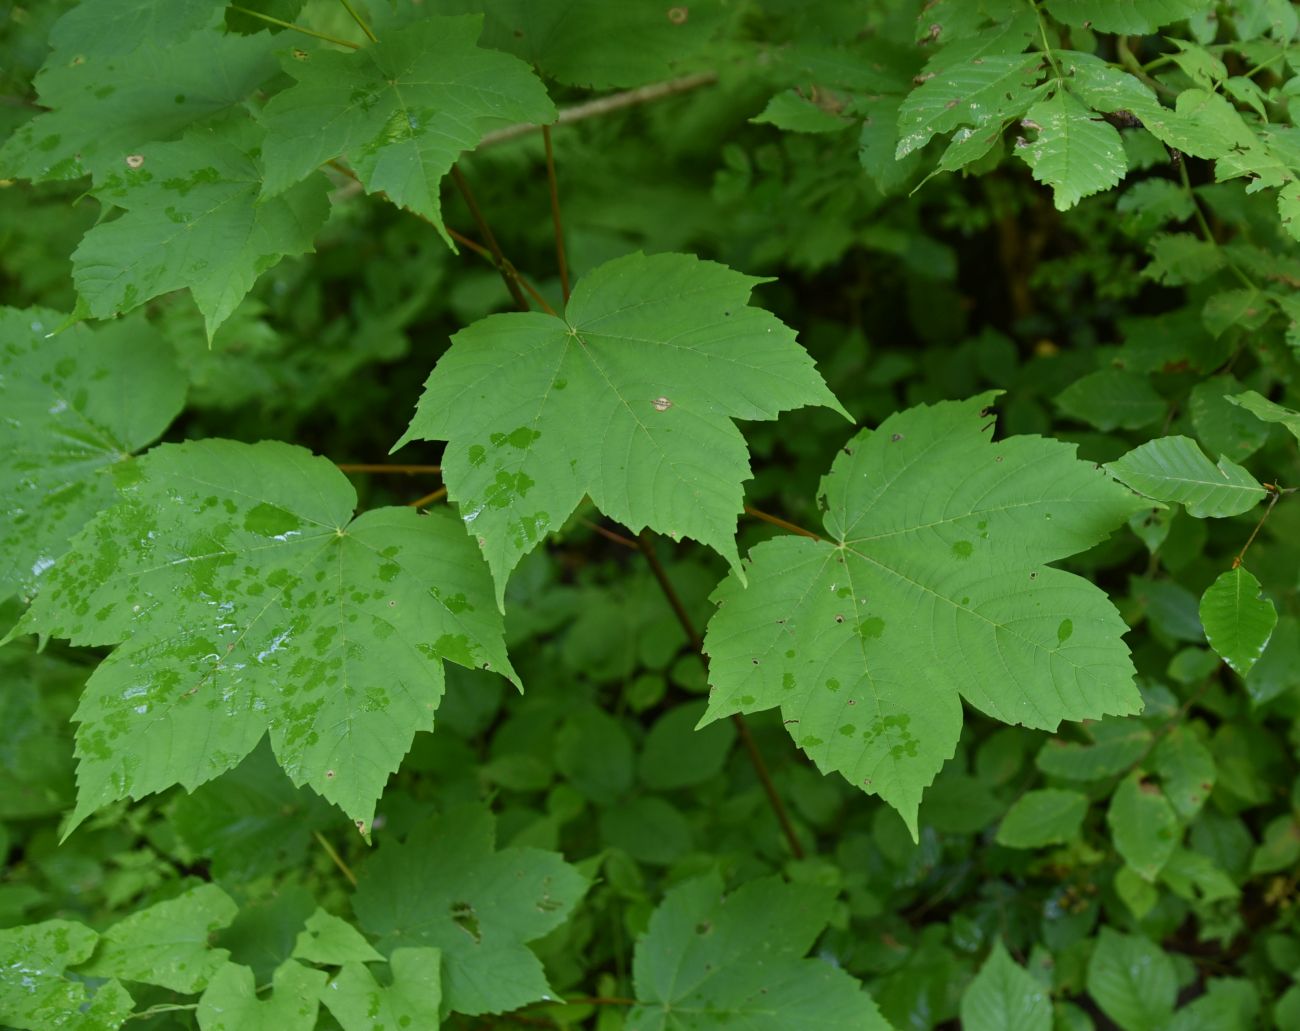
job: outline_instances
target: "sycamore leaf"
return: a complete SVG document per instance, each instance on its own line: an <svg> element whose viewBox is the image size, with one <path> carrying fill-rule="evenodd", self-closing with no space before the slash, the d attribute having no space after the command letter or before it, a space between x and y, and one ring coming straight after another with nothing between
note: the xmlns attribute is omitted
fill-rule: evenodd
<svg viewBox="0 0 1300 1031"><path fill-rule="evenodd" d="M164 43L150 43L127 55L103 56L49 67L37 77L41 105L53 109L22 125L0 148L0 176L35 180L74 179L91 172L97 177L119 169L148 142L174 139L195 122L235 108L277 70L271 53L274 42L266 33L245 38L209 30Z"/></svg>
<svg viewBox="0 0 1300 1031"><path fill-rule="evenodd" d="M128 54L142 46L168 47L199 29L214 29L221 23L222 5L216 0L81 0L52 26L48 40L52 53L47 66L68 63L76 59L109 58Z"/></svg>
<svg viewBox="0 0 1300 1031"><path fill-rule="evenodd" d="M1127 171L1127 161L1122 141L1117 130L1108 123L1097 118L1069 92L1059 89L1053 96L1030 107L1021 125L1035 133L1034 139L1016 150L1030 167L1036 180L1052 187L1056 210L1068 210L1084 197L1109 189L1118 183Z"/></svg>
<svg viewBox="0 0 1300 1031"><path fill-rule="evenodd" d="M0 423L0 523L0 601L17 589L30 598L42 578L67 548L69 540L97 511L115 500L110 469L156 438L179 412L185 398L185 382L165 341L143 321L133 320L91 330L81 324L49 337L66 318L59 313L34 309L0 309L0 409L6 416Z"/></svg>
<svg viewBox="0 0 1300 1031"><path fill-rule="evenodd" d="M1164 26L1199 13L1212 6L1207 0L1046 0L1046 7L1053 17L1069 25L1088 27L1097 32L1141 35L1151 33Z"/></svg>
<svg viewBox="0 0 1300 1031"><path fill-rule="evenodd" d="M393 951L390 963L393 978L388 985L381 985L361 962L347 962L322 990L321 999L344 1031L372 1031L376 1028L438 1028L441 999L440 951L434 948L400 948Z"/></svg>
<svg viewBox="0 0 1300 1031"><path fill-rule="evenodd" d="M734 534L749 468L747 447L733 419L773 419L783 410L820 404L845 414L790 330L768 312L747 305L750 290L762 281L685 254L637 255L605 263L577 284L562 318L535 312L493 315L458 333L430 376L410 428L397 447L413 439L449 441L442 460L445 483L489 561L501 600L510 571L588 495L605 514L635 531L647 526L671 536L694 538L738 564Z"/></svg>
<svg viewBox="0 0 1300 1031"><path fill-rule="evenodd" d="M1245 677L1264 652L1279 618L1273 603L1262 595L1260 582L1244 566L1238 565L1221 574L1202 596L1199 608L1200 619L1211 647L1240 676Z"/></svg>
<svg viewBox="0 0 1300 1031"><path fill-rule="evenodd" d="M51 1028L67 1028L73 1031L103 1031L120 1027L134 1007L134 1001L118 981L110 979L93 989L82 979L67 976L66 970L86 960L94 950L98 937L95 931L82 924L64 920L52 920L0 930L0 1020L5 1026L28 1031L47 1031Z"/></svg>
<svg viewBox="0 0 1300 1031"><path fill-rule="evenodd" d="M261 114L268 134L263 154L266 171L264 196L280 195L329 160L343 156L369 192L385 192L392 201L430 219L450 242L441 221L439 185L460 154L475 147L486 130L518 122L546 123L554 119L556 112L541 83L523 63L511 56L477 47L481 19L431 17L397 31L381 42L353 53L317 50L304 59L288 59L284 67L298 83L273 97Z"/></svg>
<svg viewBox="0 0 1300 1031"><path fill-rule="evenodd" d="M1279 423L1287 429L1300 441L1300 412L1272 402L1255 391L1247 391L1238 395L1226 397L1227 401L1250 412L1257 418L1267 423Z"/></svg>
<svg viewBox="0 0 1300 1031"><path fill-rule="evenodd" d="M274 266L282 257L310 252L314 237L329 213L328 180L319 173L276 197L261 199L263 174L258 157L265 133L253 123L232 118L217 126L193 129L177 142L144 145L118 169L102 177L94 193L103 203L126 210L121 217L98 224L87 233L73 255L73 279L90 314L101 319L130 310L152 298L175 289L188 288L204 317L209 340L252 287L259 274Z"/></svg>
<svg viewBox="0 0 1300 1031"><path fill-rule="evenodd" d="M156 985L181 993L198 993L228 961L228 950L210 948L209 941L213 932L230 924L237 913L237 905L215 884L203 884L176 897L131 914L105 931L90 962L79 968L78 973L93 977L116 977L124 980Z"/></svg>
<svg viewBox="0 0 1300 1031"><path fill-rule="evenodd" d="M587 889L587 880L557 854L533 848L495 849L495 818L484 808L471 805L420 825L402 844L386 844L367 864L352 903L361 927L379 939L379 947L394 963L399 951L406 947L441 948L442 1009L471 1015L508 1011L551 994L541 963L527 945L563 923Z"/></svg>
<svg viewBox="0 0 1300 1031"><path fill-rule="evenodd" d="M200 1031L311 1031L316 1027L320 995L328 978L324 971L310 969L290 959L277 968L272 977L272 990L269 997L260 999L252 968L229 962L213 979L199 1000L197 1015Z"/></svg>
<svg viewBox="0 0 1300 1031"><path fill-rule="evenodd" d="M1184 504L1189 515L1198 518L1218 518L1241 514L1258 504L1266 495L1266 490L1248 471L1225 457L1213 465L1192 439L1184 436L1169 436L1151 440L1105 466L1111 475L1144 496L1163 502Z"/></svg>
<svg viewBox="0 0 1300 1031"><path fill-rule="evenodd" d="M963 1031L1050 1031L1052 1024L1052 1009L1050 995L1045 986L1013 961L1002 942L998 939L978 974L962 995L960 1010Z"/></svg>
<svg viewBox="0 0 1300 1031"><path fill-rule="evenodd" d="M191 788L236 765L268 731L277 759L296 784L307 784L342 808L366 830L384 782L409 748L415 730L429 730L443 690L442 660L491 668L512 678L486 568L459 526L445 512L423 517L410 508L374 509L349 522L356 499L352 486L332 464L289 445L208 440L155 448L122 477L120 500L82 531L19 626L86 644L124 643L98 667L88 683L77 712L78 802L74 822L112 799L141 796L177 783Z"/></svg>
<svg viewBox="0 0 1300 1031"><path fill-rule="evenodd" d="M915 836L920 793L954 749L962 722L961 699L1005 722L1052 730L1062 719L1081 720L1137 711L1141 704L1123 635L1127 627L1102 591L1082 578L1045 565L1101 542L1141 505L1093 465L1076 460L1072 445L1025 435L993 443L987 394L964 401L912 408L855 437L837 458L820 491L829 540L781 537L753 548L747 590L733 573L713 595L719 606L706 634L712 689L706 720L779 706L791 734L823 771L838 770L854 785L882 797L900 811Z"/></svg>
<svg viewBox="0 0 1300 1031"><path fill-rule="evenodd" d="M444 14L484 12L483 45L517 55L556 80L569 85L598 89L630 87L673 75L676 68L702 51L722 21L725 5L717 0L697 0L678 6L658 0L546 0L443 0L437 8Z"/></svg>
<svg viewBox="0 0 1300 1031"><path fill-rule="evenodd" d="M720 876L711 874L676 885L651 916L647 929L637 943L632 966L637 1003L626 1020L629 1031L704 1031L715 1028L742 1027L750 1031L885 1031L889 1026L855 978L828 962L804 957L831 916L833 892L821 886L800 883L788 884L775 876L753 881L724 896Z"/></svg>

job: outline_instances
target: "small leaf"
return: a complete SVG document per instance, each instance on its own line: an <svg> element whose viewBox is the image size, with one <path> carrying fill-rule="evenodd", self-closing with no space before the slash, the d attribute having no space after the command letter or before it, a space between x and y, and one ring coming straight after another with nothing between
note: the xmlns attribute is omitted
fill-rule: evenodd
<svg viewBox="0 0 1300 1031"><path fill-rule="evenodd" d="M1056 397L1056 401L1062 411L1103 431L1108 431L1116 428L1135 429L1158 421L1165 413L1166 403L1154 389L1146 376L1116 369L1103 369L1076 380Z"/></svg>
<svg viewBox="0 0 1300 1031"><path fill-rule="evenodd" d="M1063 211L1074 207L1082 198L1111 188L1123 178L1129 166L1118 131L1108 123L1093 116L1092 112L1064 89L1059 89L1051 98L1035 104L1026 111L1022 125L1035 133L1034 138L1016 152L1030 167L1036 180L1053 187L1055 209Z"/></svg>
<svg viewBox="0 0 1300 1031"><path fill-rule="evenodd" d="M647 526L673 537L688 536L717 550L737 568L735 529L749 468L747 446L733 420L773 419L783 410L820 404L845 414L788 328L767 312L747 304L751 290L762 281L684 254L637 254L603 264L576 285L563 318L535 312L492 315L457 334L429 378L410 428L397 446L413 439L448 440L442 468L450 495L460 506L467 529L481 542L502 599L507 578L522 556L564 523L586 493L605 514L635 531Z"/></svg>
<svg viewBox="0 0 1300 1031"><path fill-rule="evenodd" d="M471 1015L509 1011L552 994L540 961L526 946L563 923L587 889L587 880L557 854L532 848L494 849L495 820L487 809L467 806L421 825L401 844L386 844L367 864L352 903L360 925L379 939L379 947L394 960L400 948L415 946L441 948L442 1009Z"/></svg>
<svg viewBox="0 0 1300 1031"><path fill-rule="evenodd" d="M1160 739L1152 755L1153 768L1162 780L1165 794L1181 819L1190 822L1201 810L1213 789L1217 774L1213 755L1190 728L1185 726L1175 726Z"/></svg>
<svg viewBox="0 0 1300 1031"><path fill-rule="evenodd" d="M1088 807L1088 797L1077 791L1050 788L1030 791L1021 796L1003 818L996 835L997 843L1006 847L1026 849L1067 842L1076 838Z"/></svg>
<svg viewBox="0 0 1300 1031"><path fill-rule="evenodd" d="M1011 959L1002 942L998 939L978 974L962 995L960 1007L962 1031L1050 1031L1052 1024L1051 998L1043 985Z"/></svg>
<svg viewBox="0 0 1300 1031"><path fill-rule="evenodd" d="M1261 417L1247 406L1238 404L1231 395L1236 394L1242 389L1242 384L1229 374L1206 379L1194 386L1188 399L1192 420L1198 437L1212 452L1227 456L1238 462L1247 458L1267 442L1270 430L1267 425L1260 425ZM1300 415L1295 415L1295 431L1300 435ZM1278 406L1280 412L1287 412Z"/></svg>
<svg viewBox="0 0 1300 1031"><path fill-rule="evenodd" d="M1300 181L1292 181L1282 186L1279 191L1277 201L1279 218L1284 229L1295 240L1300 241Z"/></svg>
<svg viewBox="0 0 1300 1031"><path fill-rule="evenodd" d="M857 980L827 961L803 958L830 917L833 896L827 889L809 884L788 884L774 877L753 881L724 897L720 878L715 873L684 882L669 890L636 945L632 969L637 1003L628 1016L628 1031L665 1031L672 1028L737 1026L756 1031L812 1031L887 1031L888 1025Z"/></svg>
<svg viewBox="0 0 1300 1031"><path fill-rule="evenodd" d="M1098 780L1114 776L1129 768L1147 752L1152 742L1152 734L1139 719L1112 719L1086 724L1082 729L1091 739L1091 743L1085 744L1053 738L1044 743L1036 758L1037 767L1048 775L1064 779L1082 781Z"/></svg>
<svg viewBox="0 0 1300 1031"><path fill-rule="evenodd" d="M850 118L841 113L813 101L794 89L789 89L776 94L768 103L762 112L752 118L752 123L769 124L785 131L815 134L841 132L853 124Z"/></svg>
<svg viewBox="0 0 1300 1031"><path fill-rule="evenodd" d="M1122 934L1103 926L1087 969L1087 989L1104 1013L1125 1031L1149 1031L1163 1026L1172 1014L1178 987L1174 964L1157 946L1146 938Z"/></svg>
<svg viewBox="0 0 1300 1031"><path fill-rule="evenodd" d="M418 1029L438 1027L441 1002L440 950L433 948L399 948L393 952L390 961L392 982L382 986L361 962L348 962L321 992L321 999L344 1031L373 1031L377 1028Z"/></svg>
<svg viewBox="0 0 1300 1031"><path fill-rule="evenodd" d="M252 969L229 962L215 976L199 1000L197 1014L200 1031L311 1031L316 1025L320 995L327 979L325 972L308 968L290 959L274 971L270 998L259 998Z"/></svg>
<svg viewBox="0 0 1300 1031"><path fill-rule="evenodd" d="M1277 623L1277 613L1272 602L1262 596L1260 583L1244 566L1238 565L1219 576L1202 597L1199 610L1200 618L1211 647L1240 676L1245 677L1262 654Z"/></svg>
<svg viewBox="0 0 1300 1031"><path fill-rule="evenodd" d="M342 156L369 192L385 192L397 206L409 208L433 222L450 244L440 214L439 183L461 153L474 148L487 130L519 122L542 123L553 121L556 112L540 82L518 58L478 47L479 17L428 17L385 36L383 41L350 54L318 49L306 60L285 59L284 68L298 83L273 97L260 116L268 131L263 155L266 171L264 196L275 197L312 174L323 163Z"/></svg>
<svg viewBox="0 0 1300 1031"><path fill-rule="evenodd" d="M1268 423L1280 423L1300 441L1300 412L1283 406L1270 401L1254 390L1225 398L1231 403L1248 411L1258 419Z"/></svg>
<svg viewBox="0 0 1300 1031"><path fill-rule="evenodd" d="M1204 281L1224 267L1223 253L1216 243L1203 240L1191 233L1178 232L1157 234L1146 244L1153 260L1142 271L1143 276L1167 286L1188 285Z"/></svg>
<svg viewBox="0 0 1300 1031"><path fill-rule="evenodd" d="M1243 468L1224 456L1213 465L1190 437L1170 436L1151 440L1105 466L1113 476L1144 496L1163 502L1184 504L1189 515L1199 518L1221 518L1243 513L1262 501L1267 493L1260 483Z"/></svg>
<svg viewBox="0 0 1300 1031"><path fill-rule="evenodd" d="M298 934L292 956L310 963L325 966L339 966L384 961L383 955L374 949L357 929L346 921L318 908L307 921L303 931Z"/></svg>
<svg viewBox="0 0 1300 1031"><path fill-rule="evenodd" d="M1122 781L1112 797L1107 816L1113 842L1118 853L1135 872L1149 882L1153 882L1178 845L1181 837L1181 829L1176 813L1157 785L1143 781L1135 772Z"/></svg>

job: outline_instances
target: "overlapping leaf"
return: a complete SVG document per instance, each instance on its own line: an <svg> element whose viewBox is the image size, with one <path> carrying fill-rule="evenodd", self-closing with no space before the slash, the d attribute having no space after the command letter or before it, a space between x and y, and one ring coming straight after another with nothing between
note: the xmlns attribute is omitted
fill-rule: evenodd
<svg viewBox="0 0 1300 1031"><path fill-rule="evenodd" d="M1116 478L1144 496L1163 502L1182 503L1190 515L1199 518L1218 518L1239 514L1253 507L1267 495L1264 487L1246 470L1226 457L1220 457L1217 464L1211 463L1193 440L1184 436L1160 437L1141 445L1107 466L1108 471Z"/></svg>
<svg viewBox="0 0 1300 1031"><path fill-rule="evenodd" d="M36 80L42 105L52 109L23 124L0 148L0 176L35 180L70 179L89 173L98 177L118 170L148 142L174 139L192 124L236 107L276 71L270 36L240 37L205 29L182 39L142 45L131 53L99 56L48 67Z"/></svg>
<svg viewBox="0 0 1300 1031"><path fill-rule="evenodd" d="M71 537L115 496L109 470L158 436L178 413L185 397L185 382L166 343L142 321L128 321L94 331L79 325L50 337L66 318L45 309L0 309L0 476L0 508L6 515L0 523L0 601L18 590L32 596L41 578L64 552Z"/></svg>
<svg viewBox="0 0 1300 1031"><path fill-rule="evenodd" d="M513 1009L551 994L541 963L526 945L562 924L587 889L587 881L557 854L532 848L495 849L495 820L487 810L469 806L422 825L401 844L384 846L369 864L352 903L360 925L379 940L378 945L395 962L404 948L441 948L441 980L443 1013L453 1011L472 1015Z"/></svg>
<svg viewBox="0 0 1300 1031"><path fill-rule="evenodd" d="M668 892L635 949L633 972L637 1003L628 1017L628 1031L703 1031L714 1028L743 1027L752 1031L884 1031L888 1026L871 999L850 975L823 960L803 958L830 917L833 896L827 889L809 884L787 884L775 877L751 882L725 897L719 876L709 875L684 882Z"/></svg>
<svg viewBox="0 0 1300 1031"><path fill-rule="evenodd" d="M1247 391L1225 399L1229 402L1248 411L1257 418L1267 423L1280 423L1300 442L1300 412L1268 400L1256 391Z"/></svg>
<svg viewBox="0 0 1300 1031"><path fill-rule="evenodd" d="M1035 179L1053 187L1055 208L1065 211L1077 204L1080 199L1115 186L1127 172L1127 161L1119 133L1111 125L1097 118L1069 92L1062 88L1047 99L1035 104L1026 111L1024 125L1034 131L1034 138L1017 151L1032 170Z"/></svg>
<svg viewBox="0 0 1300 1031"><path fill-rule="evenodd" d="M749 467L746 444L733 419L774 419L780 411L815 404L843 411L788 328L768 312L748 306L749 293L760 280L682 254L630 255L603 265L578 283L562 318L533 312L493 315L460 332L429 378L411 426L398 446L412 439L447 440L442 468L450 494L487 557L501 598L509 572L548 532L560 526L587 493L607 515L636 531L644 527L701 541L736 564L735 528Z"/></svg>
<svg viewBox="0 0 1300 1031"><path fill-rule="evenodd" d="M249 445L213 440L158 447L123 476L120 500L82 531L21 625L83 644L125 643L96 669L78 707L78 820L110 799L142 795L178 783L191 788L236 765L268 731L277 758L291 778L334 801L367 830L376 799L418 730L431 728L442 690L442 660L491 668L513 678L486 570L472 544L449 515L418 516L413 509L376 509L350 521L356 493L336 467L297 448L275 443Z"/></svg>
<svg viewBox="0 0 1300 1031"><path fill-rule="evenodd" d="M327 979L325 972L310 969L290 959L273 972L270 997L260 997L253 971L247 966L231 963L222 968L200 998L196 1013L201 1031L311 1031L316 1025L320 997Z"/></svg>
<svg viewBox="0 0 1300 1031"><path fill-rule="evenodd" d="M1067 24L1086 27L1098 32L1133 34L1141 35L1154 32L1161 27L1205 11L1211 4L1206 0L1046 0L1046 7L1054 17Z"/></svg>
<svg viewBox="0 0 1300 1031"><path fill-rule="evenodd" d="M992 394L911 409L852 439L823 481L821 497L829 541L786 536L753 549L747 590L734 573L714 593L719 606L706 635L712 691L706 720L778 706L793 737L823 771L838 770L854 785L881 796L901 812L914 834L921 791L954 749L962 723L961 698L1002 721L1049 729L1061 722L1136 711L1140 706L1127 649L1120 638L1127 628L1102 591L1081 578L1046 565L1103 540L1140 505L1098 468L1075 460L1073 446L1026 435L992 443L992 420L984 408Z"/></svg>
<svg viewBox="0 0 1300 1031"><path fill-rule="evenodd" d="M45 1031L50 1028L70 1028L79 1031L101 1031L120 1027L134 1006L132 998L118 981L109 979L92 990L82 978L68 976L67 969L84 961L92 954L99 936L84 924L63 920L51 920L0 931L0 1019L6 1026L31 1031Z"/></svg>
<svg viewBox="0 0 1300 1031"><path fill-rule="evenodd" d="M307 253L329 212L328 180L318 172L274 197L262 199L263 174L258 155L264 145L264 132L248 120L232 118L221 124L192 130L177 142L144 145L116 170L103 176L94 192L104 204L125 209L123 216L97 225L88 232L73 256L73 278L90 315L102 318L129 310L162 293L188 287L203 314L209 339L247 294L260 273L275 265L282 257Z"/></svg>
<svg viewBox="0 0 1300 1031"><path fill-rule="evenodd" d="M439 184L461 152L474 148L487 130L518 122L549 123L556 114L541 83L518 58L477 47L481 18L429 18L415 23L356 53L317 51L302 59L290 58L285 67L298 83L274 97L261 114L268 133L263 155L266 169L265 196L277 196L313 173L324 162L342 156L369 192L384 191L393 202L425 216L441 229Z"/></svg>
<svg viewBox="0 0 1300 1031"><path fill-rule="evenodd" d="M435 948L404 948L394 950L391 959L392 982L382 986L362 962L347 962L322 990L321 998L344 1031L372 1031L376 1028L434 1028L438 1026L441 1000L440 951Z"/></svg>

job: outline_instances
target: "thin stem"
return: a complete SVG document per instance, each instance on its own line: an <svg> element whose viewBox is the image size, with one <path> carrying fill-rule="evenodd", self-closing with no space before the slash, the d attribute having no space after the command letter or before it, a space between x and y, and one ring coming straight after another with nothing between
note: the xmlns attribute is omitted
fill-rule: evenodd
<svg viewBox="0 0 1300 1031"><path fill-rule="evenodd" d="M796 858L803 859L805 854L788 813L771 777L764 759L742 715L734 712L731 718L791 850ZM645 556L661 589L684 631L693 651L707 671L708 667L702 641L681 599L672 584L654 549L650 532L644 529L638 537L638 545Z"/></svg>
<svg viewBox="0 0 1300 1031"><path fill-rule="evenodd" d="M354 8L349 0L340 0L341 4L356 23L367 38L372 43L378 43L378 38L366 22Z"/></svg>
<svg viewBox="0 0 1300 1031"><path fill-rule="evenodd" d="M555 125L567 124L606 114L614 111L652 101L717 83L717 72L707 71L677 78L602 97L563 109L559 113ZM477 149L508 141L538 130L543 127L532 123L519 123L487 134L481 139Z"/></svg>
<svg viewBox="0 0 1300 1031"><path fill-rule="evenodd" d="M1046 23L1039 5L1035 0L1030 0L1030 5L1033 9L1036 17L1043 51L1058 80L1064 77L1054 52L1048 39Z"/></svg>
<svg viewBox="0 0 1300 1031"><path fill-rule="evenodd" d="M584 518L580 521L588 527L607 539L633 550L640 550L637 542L623 535L601 526L595 522Z"/></svg>
<svg viewBox="0 0 1300 1031"><path fill-rule="evenodd" d="M408 507L417 508L425 507L435 502L440 500L447 495L447 488L444 486L412 502L408 503Z"/></svg>
<svg viewBox="0 0 1300 1031"><path fill-rule="evenodd" d="M166 1012L189 1011L197 1010L199 1003L185 1004L161 1003L131 1014L124 1018L126 1021L149 1018Z"/></svg>
<svg viewBox="0 0 1300 1031"><path fill-rule="evenodd" d="M1149 75L1146 68L1138 60L1128 45L1127 37L1120 35L1116 37L1116 50L1121 65L1143 83L1154 91L1169 96L1175 96L1177 92ZM1150 65L1155 66L1159 61L1153 61Z"/></svg>
<svg viewBox="0 0 1300 1031"><path fill-rule="evenodd" d="M337 468L346 473L387 474L405 474L409 475L430 474L438 474L442 471L440 465L398 464L372 463L336 463Z"/></svg>
<svg viewBox="0 0 1300 1031"><path fill-rule="evenodd" d="M356 876L339 854L319 830L314 830L313 835L329 857L354 888L358 883Z"/></svg>
<svg viewBox="0 0 1300 1031"><path fill-rule="evenodd" d="M1213 246L1225 263L1245 286L1257 293L1261 292L1259 286L1234 262L1224 253L1208 222L1192 187L1185 159L1178 162L1181 185L1193 206L1195 219L1204 239Z"/></svg>
<svg viewBox="0 0 1300 1031"><path fill-rule="evenodd" d="M237 5L231 4L230 9L270 24L283 28L291 30L331 43L351 49L360 49L360 44L334 36Z"/></svg>
<svg viewBox="0 0 1300 1031"><path fill-rule="evenodd" d="M550 127L543 125L542 130L545 151L548 181L558 267L561 283L563 299L567 305L570 295L570 287L556 172Z"/></svg>
<svg viewBox="0 0 1300 1031"><path fill-rule="evenodd" d="M1270 498L1264 511L1242 548L1233 560L1232 568L1236 569L1242 565L1246 552L1254 541L1271 512L1281 496L1282 491L1274 487L1270 492Z"/></svg>
<svg viewBox="0 0 1300 1031"><path fill-rule="evenodd" d="M497 241L481 211L463 174L458 166L452 165L451 174L481 235L487 246L507 287L520 310L525 311L529 310L529 304L516 278L512 277L506 267L507 263Z"/></svg>
<svg viewBox="0 0 1300 1031"><path fill-rule="evenodd" d="M800 535L816 540L823 540L819 535L796 524L746 504L743 509L748 515Z"/></svg>

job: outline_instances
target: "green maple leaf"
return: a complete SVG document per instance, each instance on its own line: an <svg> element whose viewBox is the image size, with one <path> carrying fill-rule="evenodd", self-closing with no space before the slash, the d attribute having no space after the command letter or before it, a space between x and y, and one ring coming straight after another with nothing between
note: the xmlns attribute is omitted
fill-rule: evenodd
<svg viewBox="0 0 1300 1031"><path fill-rule="evenodd" d="M1031 168L1035 179L1053 187L1055 208L1067 211L1082 198L1115 186L1127 172L1127 160L1119 133L1107 122L1094 118L1089 110L1072 95L1061 88L1049 99L1034 104L1025 114L1024 126L1034 129L1035 138L1017 152Z"/></svg>
<svg viewBox="0 0 1300 1031"><path fill-rule="evenodd" d="M954 749L962 724L961 700L1005 722L1052 730L1061 721L1135 712L1141 705L1123 635L1127 627L1101 590L1079 577L1046 565L1099 543L1142 505L1097 467L1075 459L1074 446L1027 435L992 443L987 394L968 400L913 408L852 439L821 484L828 541L789 536L761 544L751 551L747 590L733 573L714 593L719 607L705 635L712 689L705 721L779 706L793 737L823 771L838 770L854 785L884 798L902 814L915 836L921 792Z"/></svg>
<svg viewBox="0 0 1300 1031"><path fill-rule="evenodd" d="M587 880L557 854L533 848L494 849L495 820L488 810L475 806L454 810L417 828L402 844L384 845L367 865L352 903L361 927L379 939L378 946L395 964L404 948L441 948L442 1009L471 1015L507 1011L551 995L541 963L526 944L544 936L565 921L587 889ZM429 870L437 870L437 877L430 881Z"/></svg>
<svg viewBox="0 0 1300 1031"><path fill-rule="evenodd" d="M50 1028L68 1028L74 1031L100 1031L121 1027L135 1005L131 997L118 981L109 979L92 991L83 979L68 976L67 969L87 960L94 950L99 936L84 924L63 920L52 920L0 931L0 1019L6 1027L44 1031Z"/></svg>
<svg viewBox="0 0 1300 1031"><path fill-rule="evenodd" d="M185 381L167 344L145 322L134 320L94 330L79 325L49 337L67 317L47 309L0 309L0 408L6 415L0 422L0 507L7 515L0 525L0 601L18 590L31 597L43 576L67 548L69 540L97 512L115 499L110 469L156 438L179 412L185 398Z"/></svg>
<svg viewBox="0 0 1300 1031"><path fill-rule="evenodd" d="M215 29L221 23L222 5L216 0L81 0L51 27L48 41L52 51L48 66L78 60L121 57L143 46L167 47L201 29Z"/></svg>
<svg viewBox="0 0 1300 1031"><path fill-rule="evenodd" d="M412 439L448 440L443 460L445 483L487 556L501 599L510 570L549 532L562 524L586 493L610 517L637 531L646 526L673 536L692 537L738 564L734 533L749 468L747 447L733 419L773 419L782 411L816 403L844 413L791 331L768 312L748 306L749 293L759 280L685 254L632 255L602 265L577 284L563 317L533 312L493 315L458 333L430 376L409 430L396 447Z"/></svg>
<svg viewBox="0 0 1300 1031"><path fill-rule="evenodd" d="M344 1031L371 1031L375 1028L438 1028L441 999L441 952L435 948L404 948L394 950L391 959L392 980L387 986L379 984L364 964L359 962L347 962L321 993L321 998Z"/></svg>
<svg viewBox="0 0 1300 1031"><path fill-rule="evenodd" d="M443 512L425 518L409 508L374 509L350 521L356 492L333 464L289 445L211 440L155 448L124 475L119 500L82 531L19 626L86 644L124 643L95 670L77 710L78 800L74 823L110 799L141 796L179 782L189 789L234 766L268 733L278 761L296 784L308 784L368 829L375 801L418 730L430 730L443 687L442 660L492 668L512 678L486 568L454 519Z"/></svg>
<svg viewBox="0 0 1300 1031"><path fill-rule="evenodd" d="M88 232L73 255L73 279L90 315L101 318L128 311L165 292L188 287L204 317L209 342L218 326L227 319L261 274L285 256L307 253L329 213L328 178L318 173L274 197L262 198L263 175L258 156L264 144L264 131L249 121L230 119L220 125L193 129L177 142L144 145L123 167L104 176L93 193L105 204L125 209L123 216L97 225Z"/></svg>
<svg viewBox="0 0 1300 1031"><path fill-rule="evenodd" d="M174 139L195 123L233 109L277 71L270 52L275 42L266 34L245 38L209 30L196 32L184 39L143 45L130 54L94 57L45 68L36 80L41 104L51 109L21 126L0 148L0 176L35 180L73 179L89 173L97 177L119 169L148 142Z"/></svg>
<svg viewBox="0 0 1300 1031"><path fill-rule="evenodd" d="M809 884L788 884L775 877L752 881L723 897L721 877L713 874L681 883L668 892L636 946L632 970L637 1001L628 1018L628 1031L706 1031L713 1028L742 1027L750 1031L885 1031L889 1027L870 998L850 975L825 961L803 958L830 918L834 896L829 889Z"/></svg>
<svg viewBox="0 0 1300 1031"><path fill-rule="evenodd" d="M267 197L282 193L330 159L345 157L368 192L384 191L393 202L427 217L443 232L439 194L441 180L461 153L474 148L487 130L520 122L545 123L553 120L556 112L543 87L527 66L512 56L477 47L481 18L429 18L401 29L379 43L350 54L318 50L302 60L289 59L285 67L298 83L274 97L261 114L269 133L264 152Z"/></svg>

